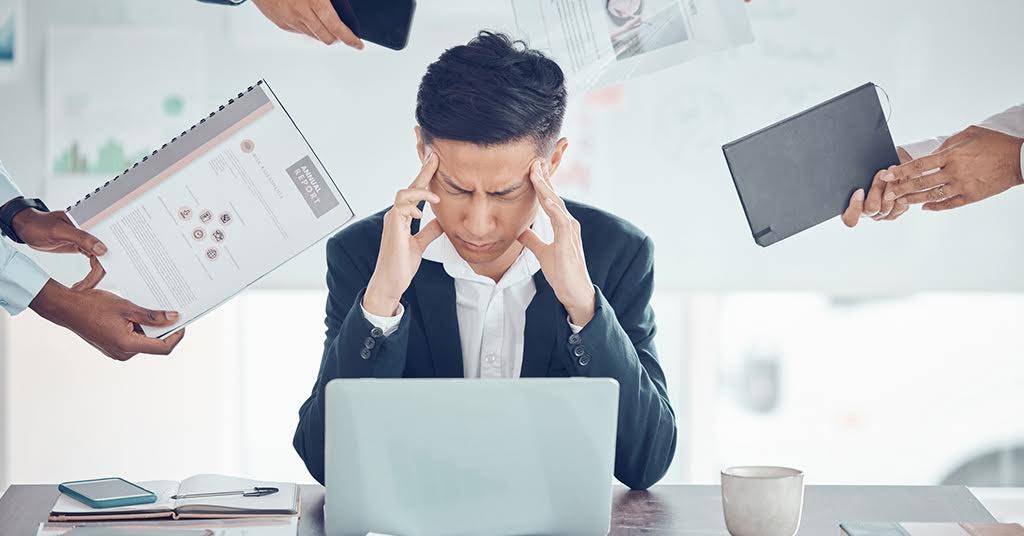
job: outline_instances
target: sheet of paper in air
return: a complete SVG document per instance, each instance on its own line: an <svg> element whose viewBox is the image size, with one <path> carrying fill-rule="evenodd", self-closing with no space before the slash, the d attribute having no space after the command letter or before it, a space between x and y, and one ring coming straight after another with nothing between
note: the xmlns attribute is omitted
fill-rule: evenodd
<svg viewBox="0 0 1024 536"><path fill-rule="evenodd" d="M740 0L511 0L519 37L525 40L531 48L539 49L555 59L567 74L571 91L578 93L670 67L712 52L753 42L753 35L744 3Z"/></svg>

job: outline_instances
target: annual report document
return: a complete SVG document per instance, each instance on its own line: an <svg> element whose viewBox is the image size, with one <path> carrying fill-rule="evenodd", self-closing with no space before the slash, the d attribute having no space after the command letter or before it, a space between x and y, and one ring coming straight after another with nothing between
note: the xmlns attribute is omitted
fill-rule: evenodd
<svg viewBox="0 0 1024 536"><path fill-rule="evenodd" d="M127 299L145 308L179 311L179 322L170 328L142 326L146 336L163 337L198 318L350 221L355 214L266 81L260 82L67 210L74 223L107 244L109 252L99 259L107 273L101 285L113 289Z"/></svg>

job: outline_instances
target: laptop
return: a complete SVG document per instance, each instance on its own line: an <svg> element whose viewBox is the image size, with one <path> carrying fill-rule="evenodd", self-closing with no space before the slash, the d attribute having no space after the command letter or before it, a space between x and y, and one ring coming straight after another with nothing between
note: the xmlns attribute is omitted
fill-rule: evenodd
<svg viewBox="0 0 1024 536"><path fill-rule="evenodd" d="M401 535L556 534L608 534L610 522L619 384L613 379L569 378L495 380L465 379L334 379L327 386L325 425L325 526L328 536L375 533Z"/></svg>
<svg viewBox="0 0 1024 536"><path fill-rule="evenodd" d="M854 192L862 187L867 194L876 171L900 163L875 85L867 83L841 95L723 146L724 154L755 242L761 246L767 246L839 215L845 211Z"/></svg>

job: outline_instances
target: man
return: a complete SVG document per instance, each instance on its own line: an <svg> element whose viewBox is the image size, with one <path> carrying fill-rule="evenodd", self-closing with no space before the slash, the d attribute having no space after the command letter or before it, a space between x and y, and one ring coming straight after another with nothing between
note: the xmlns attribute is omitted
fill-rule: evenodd
<svg viewBox="0 0 1024 536"><path fill-rule="evenodd" d="M942 211L970 204L1003 192L1014 186L1024 184L1024 105L1019 105L989 118L979 125L971 126L953 136L930 139L899 148L901 165L877 172L866 197L862 189L855 192L842 219L847 226L854 227L861 216L882 220L893 220L905 213L911 205L922 204L924 210Z"/></svg>
<svg viewBox="0 0 1024 536"><path fill-rule="evenodd" d="M140 333L138 325L171 326L178 320L177 312L145 310L111 293L94 288L105 274L97 258L107 252L106 246L89 234L75 227L63 211L51 212L37 199L24 199L0 162L0 230L6 238L0 239L0 305L14 316L28 307L51 322L71 330L109 357L123 361L139 353L168 355L184 336L184 329L163 340L149 338ZM58 253L81 253L89 258L92 269L84 280L69 288L50 278L39 266L15 249L8 239L26 244L37 250Z"/></svg>
<svg viewBox="0 0 1024 536"><path fill-rule="evenodd" d="M315 478L324 481L324 411L326 384L334 378L381 377L443 377L496 378L578 376L615 378L621 385L614 476L633 489L644 489L661 479L673 458L677 428L654 345L655 323L649 301L653 291L653 246L650 239L629 223L597 209L559 198L551 183L569 143L558 136L567 102L563 74L555 62L501 34L482 32L468 44L448 50L428 68L418 91L416 137L422 168L410 187L399 191L392 207L343 229L328 242L328 288L325 347L319 374L309 399L302 406L293 444Z"/></svg>

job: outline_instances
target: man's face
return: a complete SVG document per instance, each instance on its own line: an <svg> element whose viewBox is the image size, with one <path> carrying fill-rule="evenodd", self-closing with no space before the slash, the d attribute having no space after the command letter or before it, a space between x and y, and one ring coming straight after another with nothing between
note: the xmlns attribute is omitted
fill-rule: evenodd
<svg viewBox="0 0 1024 536"><path fill-rule="evenodd" d="M442 199L432 207L439 224L462 258L472 265L486 264L496 260L518 244L517 237L531 225L538 209L537 197L530 178L530 167L540 156L536 142L528 140L498 146L482 147L472 143L439 139L433 139L430 147L439 157L438 169L430 184L430 190ZM544 166L556 166L566 144L564 139L558 142L555 152L558 156L546 161Z"/></svg>

